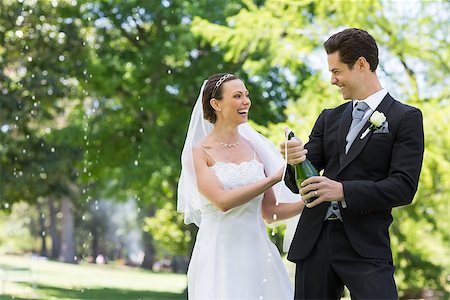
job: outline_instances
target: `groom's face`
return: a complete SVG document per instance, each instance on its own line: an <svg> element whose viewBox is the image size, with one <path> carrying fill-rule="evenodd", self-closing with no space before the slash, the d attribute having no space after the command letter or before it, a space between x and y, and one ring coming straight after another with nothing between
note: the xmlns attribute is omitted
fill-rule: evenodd
<svg viewBox="0 0 450 300"><path fill-rule="evenodd" d="M328 66L331 73L331 84L338 86L343 98L347 100L360 99L358 96L362 94L361 90L364 85L362 83L363 78L363 74L359 68L357 63L351 68L340 60L339 52L337 51L328 55Z"/></svg>

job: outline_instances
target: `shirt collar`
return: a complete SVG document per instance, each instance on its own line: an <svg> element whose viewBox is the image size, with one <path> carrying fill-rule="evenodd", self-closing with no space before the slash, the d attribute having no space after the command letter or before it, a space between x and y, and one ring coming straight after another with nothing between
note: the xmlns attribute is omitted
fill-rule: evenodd
<svg viewBox="0 0 450 300"><path fill-rule="evenodd" d="M361 100L353 100L353 109L359 101L363 101L366 102L371 110L374 111L375 111L378 106L387 94L388 93L386 89L385 90L384 88L379 91L371 95L365 99Z"/></svg>

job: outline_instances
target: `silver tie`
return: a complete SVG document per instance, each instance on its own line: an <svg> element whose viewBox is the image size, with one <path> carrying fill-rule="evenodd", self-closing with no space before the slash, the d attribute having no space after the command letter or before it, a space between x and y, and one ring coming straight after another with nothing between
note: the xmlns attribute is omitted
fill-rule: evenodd
<svg viewBox="0 0 450 300"><path fill-rule="evenodd" d="M365 102L361 101L357 103L357 104L353 110L352 115L352 122L348 133L346 139L347 142L346 147L346 154L358 134L364 125L364 122L361 122L365 113L369 107Z"/></svg>

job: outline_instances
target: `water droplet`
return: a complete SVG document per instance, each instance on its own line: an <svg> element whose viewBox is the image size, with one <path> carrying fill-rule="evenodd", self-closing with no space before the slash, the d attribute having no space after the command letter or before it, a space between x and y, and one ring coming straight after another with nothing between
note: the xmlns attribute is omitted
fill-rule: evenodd
<svg viewBox="0 0 450 300"><path fill-rule="evenodd" d="M137 160L135 160L134 163L135 166L139 166L137 165L139 164Z"/></svg>
<svg viewBox="0 0 450 300"><path fill-rule="evenodd" d="M17 30L16 29L15 34L18 38L22 38L23 36L23 32L21 30Z"/></svg>

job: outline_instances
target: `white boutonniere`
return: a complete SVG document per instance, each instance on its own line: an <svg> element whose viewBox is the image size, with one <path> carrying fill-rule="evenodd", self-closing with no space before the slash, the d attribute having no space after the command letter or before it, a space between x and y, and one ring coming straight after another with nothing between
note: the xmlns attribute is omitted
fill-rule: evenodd
<svg viewBox="0 0 450 300"><path fill-rule="evenodd" d="M371 116L369 120L371 124L361 136L360 139L364 139L365 136L372 130L377 130L381 128L386 122L386 118L384 114L378 111L375 111Z"/></svg>

